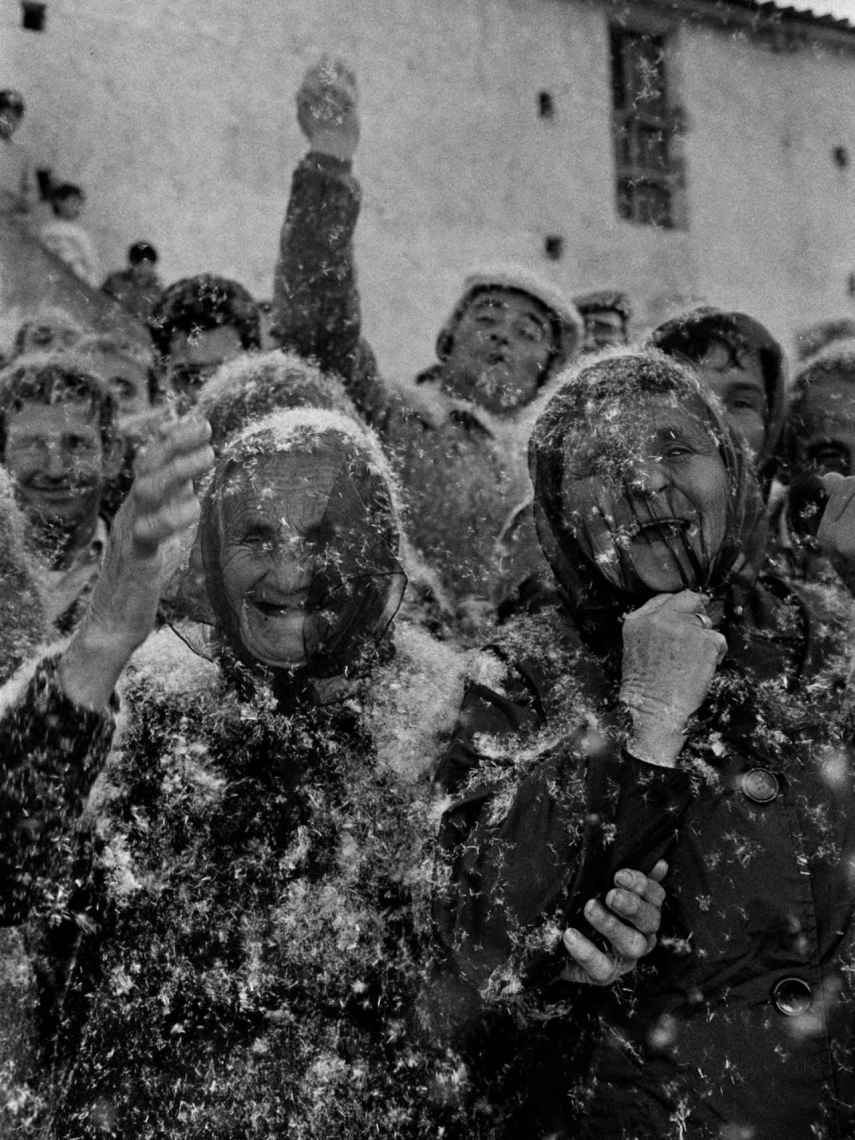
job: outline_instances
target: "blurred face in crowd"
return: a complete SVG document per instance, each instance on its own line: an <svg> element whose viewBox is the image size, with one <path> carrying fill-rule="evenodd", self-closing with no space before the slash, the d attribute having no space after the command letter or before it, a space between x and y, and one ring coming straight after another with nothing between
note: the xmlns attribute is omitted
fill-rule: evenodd
<svg viewBox="0 0 855 1140"><path fill-rule="evenodd" d="M249 461L227 481L220 506L220 557L224 595L237 624L240 642L252 658L274 668L291 669L303 665L360 603L360 574L364 574L375 533L369 509L348 479L341 479L341 465L335 454L288 453L267 454Z"/></svg>
<svg viewBox="0 0 855 1140"><path fill-rule="evenodd" d="M702 356L693 362L693 367L703 383L718 396L724 406L729 422L744 439L755 456L761 452L765 440L768 409L762 363L758 350L749 347L737 348L724 338L713 337Z"/></svg>
<svg viewBox="0 0 855 1140"><path fill-rule="evenodd" d="M19 349L20 354L70 348L82 337L80 327L47 318L30 321L24 326Z"/></svg>
<svg viewBox="0 0 855 1140"><path fill-rule="evenodd" d="M83 208L83 199L80 195L72 194L56 202L55 208L57 216L63 220L76 221L79 217Z"/></svg>
<svg viewBox="0 0 855 1140"><path fill-rule="evenodd" d="M97 411L88 400L69 399L53 404L25 400L19 409L10 411L6 417L5 466L14 480L19 503L34 523L45 523L69 530L96 521L108 463L102 443Z"/></svg>
<svg viewBox="0 0 855 1140"><path fill-rule="evenodd" d="M0 139L6 140L10 140L20 125L23 117L21 112L9 107L0 109Z"/></svg>
<svg viewBox="0 0 855 1140"><path fill-rule="evenodd" d="M191 334L175 333L171 339L166 371L166 383L177 393L194 403L200 387L206 379L214 373L221 364L241 354L243 349L238 329L232 325L224 325L213 329L195 332Z"/></svg>
<svg viewBox="0 0 855 1140"><path fill-rule="evenodd" d="M144 364L125 353L105 347L86 350L86 355L92 369L108 383L118 403L120 420L150 410L148 374Z"/></svg>
<svg viewBox="0 0 855 1140"><path fill-rule="evenodd" d="M156 263L149 259L145 258L135 264L128 264L134 280L138 285L143 286L151 285L155 284L157 275Z"/></svg>
<svg viewBox="0 0 855 1140"><path fill-rule="evenodd" d="M698 586L723 542L727 528L728 476L716 442L699 414L667 396L641 396L630 410L604 408L602 416L568 439L563 480L563 500L572 506L574 524L579 534L584 535L599 571L616 584L622 563L652 592L673 592Z"/></svg>
<svg viewBox="0 0 855 1140"><path fill-rule="evenodd" d="M445 363L442 385L448 394L471 401L496 414L505 413L529 402L536 396L555 348L552 320L544 305L523 293L499 288L478 292L463 311L454 330L451 350Z"/></svg>
<svg viewBox="0 0 855 1140"><path fill-rule="evenodd" d="M819 474L837 472L846 476L855 474L855 376L842 370L813 382L806 392L796 428L795 457L798 473L813 471Z"/></svg>
<svg viewBox="0 0 855 1140"><path fill-rule="evenodd" d="M626 345L626 337L623 319L619 313L610 309L587 311L584 320L585 337L583 347L583 352L594 352L609 347Z"/></svg>

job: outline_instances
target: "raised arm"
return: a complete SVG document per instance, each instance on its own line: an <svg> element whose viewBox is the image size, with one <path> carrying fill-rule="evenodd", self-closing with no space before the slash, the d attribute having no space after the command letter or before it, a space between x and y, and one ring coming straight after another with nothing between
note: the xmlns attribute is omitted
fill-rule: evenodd
<svg viewBox="0 0 855 1140"><path fill-rule="evenodd" d="M353 237L360 207L360 188L350 169L360 135L355 75L343 62L324 57L307 72L297 96L297 119L311 147L294 172L285 221L282 228L273 288L273 331L280 343L304 356L315 358L326 371L333 371L347 381L354 368L361 324L359 296L354 262Z"/></svg>

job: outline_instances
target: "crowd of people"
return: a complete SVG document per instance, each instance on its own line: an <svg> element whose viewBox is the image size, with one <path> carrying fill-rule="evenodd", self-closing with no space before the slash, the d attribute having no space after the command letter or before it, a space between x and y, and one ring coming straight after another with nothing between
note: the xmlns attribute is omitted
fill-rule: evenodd
<svg viewBox="0 0 855 1140"><path fill-rule="evenodd" d="M627 295L604 289L570 298L526 269L474 267L436 337L436 360L406 384L384 378L362 328L354 242L362 191L353 169L360 131L356 75L326 56L305 75L295 107L309 150L295 168L273 276L271 323L245 287L211 272L160 287L153 246L139 242L103 287L148 326L151 348L85 329L60 311L34 312L19 328L0 375L0 892L5 963L0 982L0 1133L23 1138L568 1138L711 1140L840 1140L855 1135L855 836L851 635L855 586L855 322L831 319L802 339L792 380L783 348L759 319L737 310L697 307L637 336ZM59 239L84 195L68 185L56 198ZM7 145L24 105L0 92L0 134ZM17 207L30 191L24 163L17 165Z"/></svg>

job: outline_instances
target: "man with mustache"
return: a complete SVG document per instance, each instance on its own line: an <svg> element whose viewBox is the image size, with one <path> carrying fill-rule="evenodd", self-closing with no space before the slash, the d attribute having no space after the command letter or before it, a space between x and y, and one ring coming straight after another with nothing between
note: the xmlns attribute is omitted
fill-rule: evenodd
<svg viewBox="0 0 855 1140"><path fill-rule="evenodd" d="M46 354L20 358L0 375L0 456L13 482L17 501L29 520L31 546L45 566L43 577L47 625L58 633L70 632L81 614L99 569L108 531L101 516L102 494L108 482L116 475L122 455L116 420L116 403L106 384L82 363L70 357Z"/></svg>

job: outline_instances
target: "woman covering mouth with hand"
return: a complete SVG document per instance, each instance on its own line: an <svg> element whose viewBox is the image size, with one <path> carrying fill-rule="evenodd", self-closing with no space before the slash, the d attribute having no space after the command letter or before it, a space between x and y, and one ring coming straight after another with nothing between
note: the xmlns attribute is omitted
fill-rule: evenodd
<svg viewBox="0 0 855 1140"><path fill-rule="evenodd" d="M438 776L455 801L443 820L449 882L436 908L459 984L481 994L481 1020L463 1026L463 1048L477 1050L475 1095L491 1105L499 1136L650 1138L750 1137L754 1140L850 1135L855 1127L851 971L855 942L851 864L855 849L850 761L852 733L846 690L851 666L841 615L821 614L782 581L759 575L767 535L761 495L748 450L727 426L722 408L681 365L652 350L588 359L559 389L536 424L529 450L539 539L562 592L559 606L509 623L495 649L485 652ZM670 866L660 939L639 970L602 994L579 988L566 970L561 950L597 929L602 914L584 899L614 897L618 867L650 868L663 856ZM625 961L615 945L603 977L620 976Z"/></svg>

